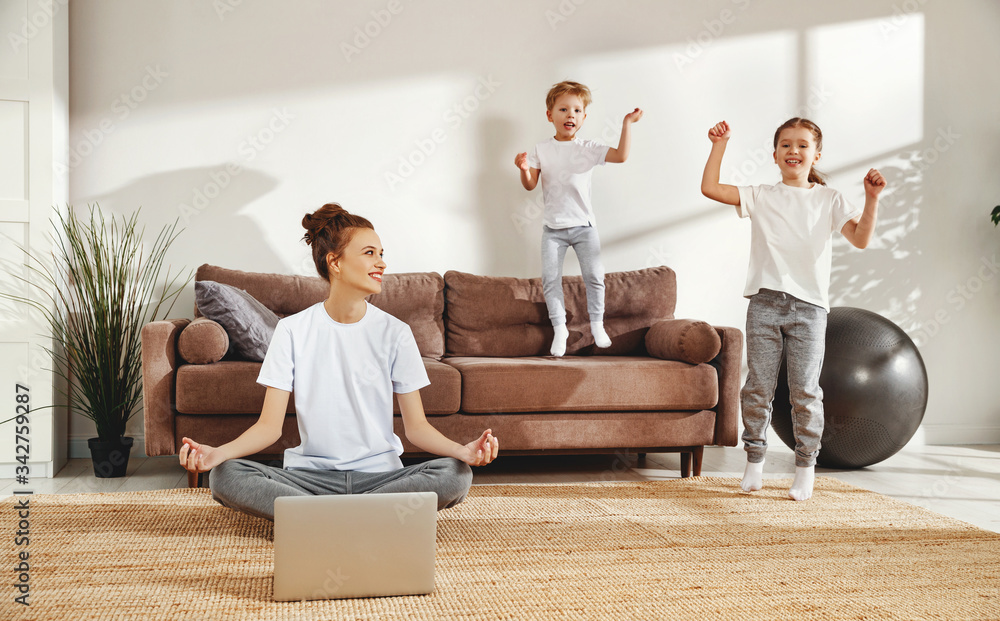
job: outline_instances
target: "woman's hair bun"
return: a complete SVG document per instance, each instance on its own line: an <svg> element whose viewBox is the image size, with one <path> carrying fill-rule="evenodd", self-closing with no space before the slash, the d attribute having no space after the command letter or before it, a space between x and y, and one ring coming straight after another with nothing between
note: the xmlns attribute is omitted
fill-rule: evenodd
<svg viewBox="0 0 1000 621"><path fill-rule="evenodd" d="M318 274L329 281L328 256L340 257L354 233L354 229L363 228L374 229L370 221L360 216L352 214L337 203L328 203L316 211L305 215L302 220L302 225L306 230L303 238L307 244L311 246L313 258Z"/></svg>
<svg viewBox="0 0 1000 621"><path fill-rule="evenodd" d="M302 225L306 230L304 237L307 244L312 245L316 240L322 231L326 229L338 219L342 214L349 214L339 203L328 203L313 213L304 215ZM335 230L341 227L333 226Z"/></svg>

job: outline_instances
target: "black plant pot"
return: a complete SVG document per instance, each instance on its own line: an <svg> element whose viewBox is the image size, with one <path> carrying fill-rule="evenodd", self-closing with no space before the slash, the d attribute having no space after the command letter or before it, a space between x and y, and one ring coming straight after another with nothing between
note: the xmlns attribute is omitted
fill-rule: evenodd
<svg viewBox="0 0 1000 621"><path fill-rule="evenodd" d="M91 453L95 476L99 478L112 478L125 476L128 464L129 455L134 441L133 437L122 437L108 442L99 438L88 438L88 443Z"/></svg>

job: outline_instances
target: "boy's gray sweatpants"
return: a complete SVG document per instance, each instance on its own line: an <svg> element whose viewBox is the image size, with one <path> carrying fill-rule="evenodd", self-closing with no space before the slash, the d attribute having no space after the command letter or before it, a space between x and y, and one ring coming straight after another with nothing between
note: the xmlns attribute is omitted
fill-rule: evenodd
<svg viewBox="0 0 1000 621"><path fill-rule="evenodd" d="M213 498L221 504L245 513L274 521L274 499L284 496L418 492L432 491L437 493L439 510L456 505L464 499L470 488L472 480L472 469L465 463L452 458L439 458L392 471L371 473L366 472L304 469L287 470L243 459L228 460L211 470L209 480Z"/></svg>
<svg viewBox="0 0 1000 621"><path fill-rule="evenodd" d="M586 288L589 319L593 322L602 322L604 315L604 269L600 256L600 242L596 228L590 225L559 229L553 229L543 225L542 240L542 271L543 291L550 319L553 326L563 325L566 321L566 317L562 281L563 266L567 248L573 247L577 256Z"/></svg>
<svg viewBox="0 0 1000 621"><path fill-rule="evenodd" d="M748 376L741 393L742 416L745 429L742 437L749 463L763 462L767 447L766 434L771 419L772 403L783 352L786 362L795 441L796 467L815 466L824 426L823 393L819 383L825 350L827 311L823 308L800 300L786 293L763 289L750 298L746 330Z"/></svg>

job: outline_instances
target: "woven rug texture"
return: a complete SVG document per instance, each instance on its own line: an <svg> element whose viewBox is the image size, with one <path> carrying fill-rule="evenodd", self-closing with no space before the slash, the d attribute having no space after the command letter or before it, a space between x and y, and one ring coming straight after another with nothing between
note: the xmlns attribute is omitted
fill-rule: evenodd
<svg viewBox="0 0 1000 621"><path fill-rule="evenodd" d="M128 493L30 496L30 544L14 546L18 525L14 503L27 497L4 498L0 530L3 539L0 619L74 620L253 619L300 621L311 619L545 620L556 619L778 619L792 621L844 619L1000 619L1000 535L828 478L819 478L813 499L799 503L786 500L788 481L768 481L765 491L742 494L735 479L698 477L664 482L475 486L464 503L439 513L435 593L419 596L281 603L271 601L273 524L217 505L206 490L178 489ZM30 606L20 605L11 579L16 550L29 551Z"/></svg>

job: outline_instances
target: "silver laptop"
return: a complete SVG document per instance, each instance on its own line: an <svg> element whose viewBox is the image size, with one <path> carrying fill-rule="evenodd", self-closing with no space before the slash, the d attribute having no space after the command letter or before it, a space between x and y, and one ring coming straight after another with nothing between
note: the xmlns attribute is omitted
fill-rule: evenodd
<svg viewBox="0 0 1000 621"><path fill-rule="evenodd" d="M407 493L280 497L275 500L273 593L275 601L290 601L425 594L434 590L437 495L432 492Z"/></svg>

